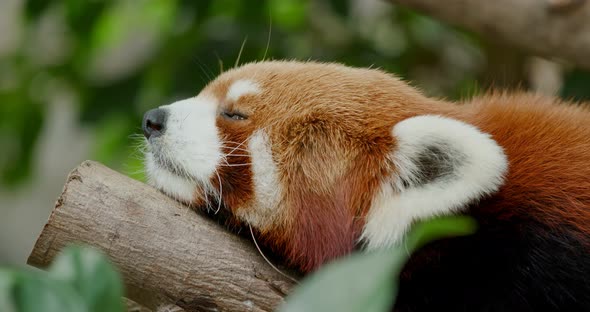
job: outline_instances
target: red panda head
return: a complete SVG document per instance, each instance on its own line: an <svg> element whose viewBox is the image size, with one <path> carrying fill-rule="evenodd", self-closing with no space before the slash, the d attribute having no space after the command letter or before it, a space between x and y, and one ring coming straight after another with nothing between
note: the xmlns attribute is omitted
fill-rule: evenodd
<svg viewBox="0 0 590 312"><path fill-rule="evenodd" d="M427 98L397 78L377 70L358 69L332 64L286 62L264 62L249 64L222 74L194 97L146 113L143 128L150 144L146 157L146 167L151 184L173 197L188 204L205 207L214 213L223 208L233 220L254 227L259 239L293 265L304 271L312 270L329 260L349 252L360 242L370 248L390 245L402 238L409 225L417 219L453 212L485 194L497 190L506 170L506 160L501 148L485 134L465 123L443 116L460 117L461 113L452 105Z"/></svg>

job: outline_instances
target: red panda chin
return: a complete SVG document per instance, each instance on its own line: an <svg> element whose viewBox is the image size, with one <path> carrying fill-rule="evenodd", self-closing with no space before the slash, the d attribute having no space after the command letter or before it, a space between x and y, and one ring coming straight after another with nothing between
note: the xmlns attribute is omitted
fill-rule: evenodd
<svg viewBox="0 0 590 312"><path fill-rule="evenodd" d="M479 222L479 231L473 236L436 241L414 254L401 276L399 311L439 309L462 310L590 310L590 256L590 123L590 110L539 96L522 94L493 94L477 98L459 105L426 97L396 77L378 70L352 68L331 64L272 61L250 64L225 72L206 87L192 104L166 107L176 116L189 112L187 119L175 118L166 121L174 131L164 134L173 144L164 146L184 168L196 173L195 185L178 183L148 163L148 171L155 184L174 196L197 202L211 202L204 195L213 194L228 216L255 229L259 239L291 265L305 272L314 271L328 261L348 254L360 243L369 249L384 248L402 242L408 227L416 221L451 214L472 215Z"/></svg>

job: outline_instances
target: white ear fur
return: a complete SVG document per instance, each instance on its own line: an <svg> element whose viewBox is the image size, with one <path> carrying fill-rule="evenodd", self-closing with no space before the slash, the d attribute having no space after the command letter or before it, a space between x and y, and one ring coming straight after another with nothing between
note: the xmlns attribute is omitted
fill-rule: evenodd
<svg viewBox="0 0 590 312"><path fill-rule="evenodd" d="M492 138L475 127L460 121L440 116L426 115L407 119L394 126L393 134L397 141L397 148L392 154L392 159L397 171L382 184L380 190L373 200L361 238L367 249L372 249L389 246L400 242L409 228L415 221L456 212L486 195L497 191L503 183L508 167L507 159L502 149Z"/></svg>

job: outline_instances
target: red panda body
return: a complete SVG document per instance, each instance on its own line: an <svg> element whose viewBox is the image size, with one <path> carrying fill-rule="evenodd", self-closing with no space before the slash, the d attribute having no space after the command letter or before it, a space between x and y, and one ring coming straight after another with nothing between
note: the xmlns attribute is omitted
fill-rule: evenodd
<svg viewBox="0 0 590 312"><path fill-rule="evenodd" d="M401 288L398 303L399 311L428 311L442 308L457 311L582 311L590 309L590 117L587 110L551 99L529 95L490 95L467 103L461 109L471 111L465 120L491 135L505 151L510 167L504 184L498 192L471 205L464 213L474 217L480 226L477 233L467 237L446 239L429 244L413 255L401 276Z"/></svg>
<svg viewBox="0 0 590 312"><path fill-rule="evenodd" d="M370 250L403 243L404 235L414 222L439 215L462 214L472 215L479 224L478 231L470 236L444 239L425 246L413 255L400 276L400 290L396 311L461 310L471 311L542 310L590 310L590 110L538 96L493 94L459 104L428 98L391 75L375 70L355 69L333 64L286 62L265 62L246 65L222 74L196 97L146 113L143 126L151 150L146 154L146 166L152 184L176 199L206 209L213 217L223 217L228 224L252 226L258 239L292 266L306 273L333 259L347 254L359 247Z"/></svg>

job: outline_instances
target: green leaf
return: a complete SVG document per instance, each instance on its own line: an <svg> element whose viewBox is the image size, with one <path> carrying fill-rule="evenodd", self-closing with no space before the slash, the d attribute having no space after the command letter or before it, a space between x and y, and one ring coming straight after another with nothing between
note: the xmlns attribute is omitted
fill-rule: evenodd
<svg viewBox="0 0 590 312"><path fill-rule="evenodd" d="M15 283L16 278L15 277L15 273L7 270L0 270L0 311L12 312L16 312L16 307L14 301L12 297L13 290Z"/></svg>
<svg viewBox="0 0 590 312"><path fill-rule="evenodd" d="M327 265L304 281L287 300L287 304L279 310L283 312L308 311L339 311L344 312L351 311L384 311L390 307L396 287L394 283L396 268L401 267L406 257L402 254L392 255L388 249L387 251L354 254L344 260L336 261Z"/></svg>
<svg viewBox="0 0 590 312"><path fill-rule="evenodd" d="M11 312L36 312L40 311L49 312L86 312L88 310L81 297L67 284L59 281L55 281L48 277L44 272L22 271L13 271L5 269L0 269L0 311Z"/></svg>
<svg viewBox="0 0 590 312"><path fill-rule="evenodd" d="M475 223L471 218L460 216L458 217L444 217L417 224L409 234L404 244L396 246L390 249L371 252L356 253L346 258L335 261L325 266L314 274L306 278L303 282L287 299L286 304L281 307L280 311L284 312L307 311L340 311L344 312L367 311L371 312L388 311L394 303L394 298L398 288L397 277L413 251L431 241L442 237L468 235L476 231Z"/></svg>
<svg viewBox="0 0 590 312"><path fill-rule="evenodd" d="M121 279L118 273L105 255L98 251L87 247L69 247L62 252L55 260L49 270L49 275L55 279L66 283L79 293L88 307L90 312L97 312L106 311L113 312L124 311L122 302L123 290Z"/></svg>
<svg viewBox="0 0 590 312"><path fill-rule="evenodd" d="M435 240L447 237L451 237L464 236L472 234L477 230L477 224L473 218L466 216L445 216L418 223L412 228L412 230L407 237L404 247L407 250L414 251L426 244Z"/></svg>

